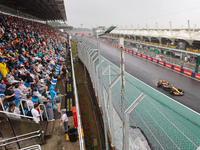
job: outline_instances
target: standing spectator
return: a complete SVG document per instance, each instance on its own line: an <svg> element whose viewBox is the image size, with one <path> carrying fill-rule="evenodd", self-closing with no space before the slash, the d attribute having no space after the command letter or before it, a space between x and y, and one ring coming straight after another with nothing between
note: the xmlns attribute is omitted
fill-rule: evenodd
<svg viewBox="0 0 200 150"><path fill-rule="evenodd" d="M68 73L68 70L67 70L65 65L62 66L62 71L64 78L67 78L66 74Z"/></svg>
<svg viewBox="0 0 200 150"><path fill-rule="evenodd" d="M38 123L40 122L40 116L42 115L43 111L39 112L41 113L39 115L38 108L39 110L39 105L38 104L34 104L34 109L31 109L31 112L35 122Z"/></svg>
<svg viewBox="0 0 200 150"><path fill-rule="evenodd" d="M68 94L62 95L61 95L59 91L57 91L56 96L54 98L54 103L57 107L58 112L60 113L60 109L61 105L62 97L66 96Z"/></svg>
<svg viewBox="0 0 200 150"><path fill-rule="evenodd" d="M47 115L46 117L46 114L44 114L46 118L48 115L48 120L53 120L54 116L52 107L52 103L51 103L49 98L45 98L44 102L45 108L46 106Z"/></svg>
<svg viewBox="0 0 200 150"><path fill-rule="evenodd" d="M61 127L64 122L64 126L65 134L69 133L68 132L68 118L66 113L66 109L62 109L61 112L61 120L59 121L61 121L60 125Z"/></svg>

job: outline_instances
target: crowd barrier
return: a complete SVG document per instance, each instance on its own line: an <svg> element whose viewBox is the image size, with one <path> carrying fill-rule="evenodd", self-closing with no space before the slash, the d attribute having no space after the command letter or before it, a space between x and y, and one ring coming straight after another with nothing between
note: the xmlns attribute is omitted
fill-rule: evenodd
<svg viewBox="0 0 200 150"><path fill-rule="evenodd" d="M168 68L172 70L174 70L180 73L182 73L186 75L194 78L200 80L200 74L184 69L175 65L173 65L169 63L167 63L163 61L150 57L134 51L129 49L124 49L126 48L122 49L127 52L140 57L144 59L146 59L152 62L156 63L160 65ZM112 44L109 43L104 41L101 41L101 42L117 48L120 49L120 46L119 46Z"/></svg>

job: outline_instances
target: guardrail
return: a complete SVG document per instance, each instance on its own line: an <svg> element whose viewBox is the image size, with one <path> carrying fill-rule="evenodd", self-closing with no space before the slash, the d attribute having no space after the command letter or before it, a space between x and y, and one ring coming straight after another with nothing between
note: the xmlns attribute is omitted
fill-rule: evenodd
<svg viewBox="0 0 200 150"><path fill-rule="evenodd" d="M40 106L43 106L44 111L47 118L48 123L49 121L47 113L46 108L44 104L39 104L39 110L41 113L41 109ZM42 122L44 120L42 115L41 118Z"/></svg>
<svg viewBox="0 0 200 150"><path fill-rule="evenodd" d="M40 145L34 145L20 149L21 150L42 150Z"/></svg>
<svg viewBox="0 0 200 150"><path fill-rule="evenodd" d="M5 139L1 140L0 139L0 143L5 143L0 145L1 146L5 146L13 143L22 141L36 137L40 136L41 134L39 129L38 131L36 131L24 134L10 138ZM23 138L25 136L29 136L30 137ZM22 138L24 139L15 139L17 138ZM33 134L35 134L36 132L36 135L32 135ZM15 141L10 141L10 140L14 140ZM5 142L8 141L10 142ZM31 134L32 136L30 136Z"/></svg>
<svg viewBox="0 0 200 150"><path fill-rule="evenodd" d="M75 74L74 71L74 67L72 55L71 48L70 51L71 65L72 71L72 75L74 80L73 81L74 92L75 100L76 110L77 114L78 126L78 130L77 128L79 137L80 150L84 150L85 149L84 142L82 135L82 131L81 130L82 126L81 121L80 109L79 105L78 96L76 84ZM70 48L71 46L71 41L70 43Z"/></svg>
<svg viewBox="0 0 200 150"><path fill-rule="evenodd" d="M33 119L37 117L32 117L24 115L17 114L4 111L0 111L0 113L3 113L13 116L13 115L17 117L18 118L25 117L23 118ZM38 123L40 122L35 122Z"/></svg>
<svg viewBox="0 0 200 150"><path fill-rule="evenodd" d="M125 76L125 80L126 84L125 89L125 95L124 110L128 109L128 108L137 98L143 92L146 96L142 101L129 115L130 121L130 125L136 127L140 128L146 136L154 149L197 149L200 144L200 116L199 114L184 106L149 86L141 81L126 73ZM103 100L99 102L100 107L104 107L106 115L105 120L108 127L110 134L111 132L112 145L118 149L122 149L122 139L119 133L122 129L117 126L118 122L117 123L112 113L112 108L117 111L121 118L121 89L120 80L117 81L118 76L120 73L120 69L109 61L103 57L101 57L103 84L103 90L102 94ZM100 97L100 90L99 75L98 67L99 61L98 54L94 45L94 41L90 44L91 40L87 39L80 39L81 41L78 45L78 55L80 59L86 67L90 75L90 77L94 87L96 96ZM111 84L117 82L113 85Z"/></svg>

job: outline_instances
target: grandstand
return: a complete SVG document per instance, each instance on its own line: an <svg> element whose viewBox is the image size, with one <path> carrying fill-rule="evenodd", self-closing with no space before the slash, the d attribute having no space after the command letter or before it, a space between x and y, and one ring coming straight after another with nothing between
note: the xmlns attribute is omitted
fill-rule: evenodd
<svg viewBox="0 0 200 150"><path fill-rule="evenodd" d="M200 46L200 37L199 30L183 29L178 30L176 29L172 30L174 29L114 29L110 34L111 36L118 37L125 37L125 38L143 42L147 42L146 43L159 45L165 47L176 48L186 50L188 51L199 52ZM184 43L184 47L180 48L179 45L179 43Z"/></svg>
<svg viewBox="0 0 200 150"><path fill-rule="evenodd" d="M28 0L14 1L6 0L0 2L0 59L0 123L1 127L0 132L0 149L41 149L41 143L44 149L61 149L66 146L54 140L54 142L45 145L47 137L53 136L53 132L56 127L56 132L60 134L60 139L66 139L66 136L71 141L76 141L76 133L78 132L79 136L79 140L74 144L70 146L70 142L67 143L69 148L80 147L80 149L84 149L84 143L81 132L81 126L76 89L74 78L73 62L71 55L69 35L43 23L48 20L67 20L63 0L34 1ZM67 125L67 120L64 120L64 129L55 126L54 124L58 124L60 118L59 105L61 110L62 114L67 114L69 120L70 128ZM75 106L73 112L77 118L77 124L73 124L72 111L72 107ZM69 138L70 129L74 130L71 136L75 135L74 139ZM69 71L70 77L65 73Z"/></svg>

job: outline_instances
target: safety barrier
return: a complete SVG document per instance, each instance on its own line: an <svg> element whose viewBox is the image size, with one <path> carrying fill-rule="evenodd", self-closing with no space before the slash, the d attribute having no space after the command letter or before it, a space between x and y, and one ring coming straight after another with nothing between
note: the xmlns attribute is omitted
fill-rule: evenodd
<svg viewBox="0 0 200 150"><path fill-rule="evenodd" d="M80 109L79 105L78 96L77 90L75 77L74 66L73 61L71 48L70 50L70 57L71 61L72 75L74 80L73 81L74 92L75 102L76 108L73 109L76 109L76 116L74 113L74 117L77 117L77 123L76 121L74 125L77 126L78 133L79 137L79 140L80 150L84 150L85 149L83 136L82 135L82 131L81 127L82 129L81 118ZM71 47L71 42L69 42L70 46Z"/></svg>
<svg viewBox="0 0 200 150"><path fill-rule="evenodd" d="M8 112L4 111L0 111L0 113L4 113L8 115L9 116L10 115L11 116L15 116L17 118L21 118L22 117L33 120L35 117L32 117L18 114ZM37 123L38 123L38 122L37 121Z"/></svg>
<svg viewBox="0 0 200 150"><path fill-rule="evenodd" d="M146 96L142 101L129 115L130 121L131 126L137 127L141 129L148 139L154 149L192 149L194 150L198 148L200 144L200 116L199 114L184 106L149 86L141 81L126 73L125 76L125 87L124 110L126 110L143 92ZM102 96L104 101L99 100L99 104L102 109L105 109L104 113L106 114L104 119L111 135L112 142L112 146L116 146L117 149L122 149L122 138L120 134L122 128L117 126L119 121L114 119L113 112L115 109L122 119L121 104L121 87L119 78L120 70L118 67L103 57L101 57L102 74L103 86L103 90L101 94L100 89L101 91L99 80L99 61L98 54L93 42L92 44L90 39L81 39L81 41L78 45L78 55L80 59L84 64L88 71L95 90L95 93L98 98ZM151 58L147 56L136 53L135 55L154 62L159 63L158 60Z"/></svg>

